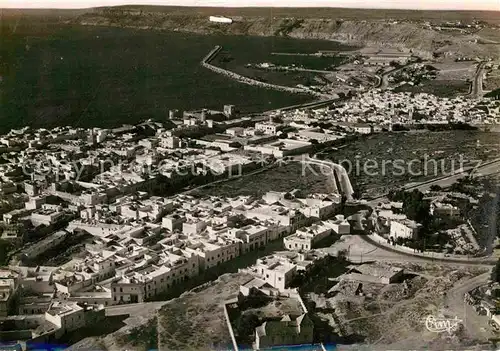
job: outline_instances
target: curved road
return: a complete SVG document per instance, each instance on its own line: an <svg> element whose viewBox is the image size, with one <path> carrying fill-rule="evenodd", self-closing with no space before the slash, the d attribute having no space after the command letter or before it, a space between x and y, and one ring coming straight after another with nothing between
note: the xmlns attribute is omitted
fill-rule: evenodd
<svg viewBox="0 0 500 351"><path fill-rule="evenodd" d="M414 64L412 63L410 63L405 65L391 70L382 74L380 78L381 78L378 86L376 87L382 89L387 89L389 85L389 83L388 79L390 76L391 75L400 71Z"/></svg>
<svg viewBox="0 0 500 351"><path fill-rule="evenodd" d="M480 62L478 66L476 71L475 76L472 82L471 95L476 98L480 98L484 95L483 86L484 68L486 64L486 62L482 61L484 62Z"/></svg>
<svg viewBox="0 0 500 351"><path fill-rule="evenodd" d="M464 302L464 294L488 282L489 277L489 273L485 273L473 278L458 282L447 292L445 301L447 313L452 316L456 316L458 319L462 320L462 324L469 336L477 340L485 341L494 336L488 324L489 318L484 315L480 315L474 311L472 307Z"/></svg>
<svg viewBox="0 0 500 351"><path fill-rule="evenodd" d="M396 253L400 255L410 257L413 259L417 259L423 262L429 262L451 264L461 265L468 266L492 266L496 264L496 260L493 260L489 258L480 259L476 258L471 259L466 261L452 258L448 259L440 258L428 257L415 254L389 247L385 245L379 243L372 239L367 235L359 235L360 238L367 243L378 248L383 251L389 252Z"/></svg>

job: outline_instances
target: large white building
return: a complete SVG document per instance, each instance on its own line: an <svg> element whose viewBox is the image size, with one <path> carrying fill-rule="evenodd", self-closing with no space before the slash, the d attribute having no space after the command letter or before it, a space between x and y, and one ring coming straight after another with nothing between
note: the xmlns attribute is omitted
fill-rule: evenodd
<svg viewBox="0 0 500 351"><path fill-rule="evenodd" d="M292 280L296 272L296 265L282 260L276 259L268 259L264 258L262 259L258 259L255 267L262 280L281 291L283 291L288 287Z"/></svg>
<svg viewBox="0 0 500 351"><path fill-rule="evenodd" d="M210 22L221 23L231 24L234 21L230 18L219 16L210 16L209 19Z"/></svg>

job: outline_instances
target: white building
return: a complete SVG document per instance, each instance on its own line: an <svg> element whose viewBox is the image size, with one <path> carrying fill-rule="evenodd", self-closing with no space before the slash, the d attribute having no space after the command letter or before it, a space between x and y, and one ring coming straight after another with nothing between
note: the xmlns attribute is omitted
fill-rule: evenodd
<svg viewBox="0 0 500 351"><path fill-rule="evenodd" d="M242 241L242 252L248 252L258 248L263 247L267 244L268 240L268 228L264 226L256 225L250 225L240 228L231 228L228 232L229 235Z"/></svg>
<svg viewBox="0 0 500 351"><path fill-rule="evenodd" d="M186 249L186 251L190 252L199 257L199 264L202 269L208 269L219 265L224 262L232 260L240 255L240 242L233 240L221 240L210 240L212 241L202 240L191 243Z"/></svg>
<svg viewBox="0 0 500 351"><path fill-rule="evenodd" d="M312 144L309 142L302 141L290 139L281 139L270 143L259 145L245 145L244 150L252 151L257 152L268 155L272 155L276 157L282 157L290 155L306 153L312 148Z"/></svg>
<svg viewBox="0 0 500 351"><path fill-rule="evenodd" d="M305 206L299 210L306 216L309 217L315 217L320 219L324 219L334 214L337 209L339 208L340 202L327 201L327 200L311 198L304 199L299 199Z"/></svg>
<svg viewBox="0 0 500 351"><path fill-rule="evenodd" d="M326 225L320 224L316 224L309 227L297 230L296 233L286 237L283 239L284 245L287 250L298 251L304 250L307 251L313 249L313 246L330 235L332 234L332 229Z"/></svg>
<svg viewBox="0 0 500 351"><path fill-rule="evenodd" d="M281 125L276 123L270 122L261 122L255 124L255 129L269 135L276 135L278 131L278 130Z"/></svg>
<svg viewBox="0 0 500 351"><path fill-rule="evenodd" d="M437 202L433 202L430 207L430 214L436 216L444 218L456 218L460 216L461 212L459 208L450 204L446 203Z"/></svg>
<svg viewBox="0 0 500 351"><path fill-rule="evenodd" d="M255 267L257 272L265 282L281 291L283 291L288 287L292 280L296 272L296 267L294 264L276 259L271 260L265 259L258 259Z"/></svg>
<svg viewBox="0 0 500 351"><path fill-rule="evenodd" d="M210 16L209 19L210 22L221 23L231 24L234 21L230 18L219 16Z"/></svg>
<svg viewBox="0 0 500 351"><path fill-rule="evenodd" d="M70 304L57 301L51 303L49 309L45 313L45 319L49 322L55 325L59 328L64 332L68 332L82 328L85 326L84 309L75 303Z"/></svg>

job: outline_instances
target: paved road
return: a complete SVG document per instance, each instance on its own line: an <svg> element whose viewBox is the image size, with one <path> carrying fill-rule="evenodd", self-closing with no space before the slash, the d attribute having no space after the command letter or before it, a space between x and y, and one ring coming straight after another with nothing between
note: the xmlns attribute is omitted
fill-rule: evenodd
<svg viewBox="0 0 500 351"><path fill-rule="evenodd" d="M489 317L478 315L472 308L472 307L464 302L464 294L469 291L488 282L489 272L476 277L460 282L448 291L445 301L447 306L446 310L449 315L454 316L463 321L463 325L468 334L473 338L482 341L486 341L490 338L495 337L491 329L488 325Z"/></svg>
<svg viewBox="0 0 500 351"><path fill-rule="evenodd" d="M383 89L387 89L389 85L389 83L388 79L391 75L400 71L414 64L412 63L394 69L384 73L381 75L381 79L378 88Z"/></svg>
<svg viewBox="0 0 500 351"><path fill-rule="evenodd" d="M359 235L360 239L366 243L379 250L377 254L384 253L387 255L387 253L399 254L400 258L404 257L408 260L413 262L432 263L446 264L450 265L467 266L493 266L497 261L488 257L464 259L442 258L421 256L417 254L413 254L409 252L399 250L379 243L370 238L368 235Z"/></svg>
<svg viewBox="0 0 500 351"><path fill-rule="evenodd" d="M486 62L481 62L479 64L475 74L475 76L472 82L472 84L471 95L476 98L480 98L484 95L483 86L484 68L486 64Z"/></svg>
<svg viewBox="0 0 500 351"><path fill-rule="evenodd" d="M353 195L354 191L348 175L345 169L340 165L330 161L322 160L306 156L305 162L323 167L325 166L329 168L331 173L331 180L333 184L337 183L337 177L340 184L336 185L336 191L341 194L346 196L349 201L353 199ZM338 191L340 188L340 192ZM335 173L337 176L336 178Z"/></svg>
<svg viewBox="0 0 500 351"><path fill-rule="evenodd" d="M500 172L500 160L497 160L492 161L488 162L472 170L470 169L466 169L462 172L459 172L454 175L414 185L415 186L405 187L406 190L412 190L417 189L423 192L429 190L431 185L438 185L442 187L446 187L450 186L461 178L467 175L468 172L471 171L471 176L475 178L491 175L495 174Z"/></svg>
<svg viewBox="0 0 500 351"><path fill-rule="evenodd" d="M297 109L307 109L324 107L334 103L340 100L342 98L336 98L328 99L301 104L293 105L275 109L265 111L261 114L268 114L273 112L282 111L287 111ZM252 120L263 119L262 115L258 115Z"/></svg>
<svg viewBox="0 0 500 351"><path fill-rule="evenodd" d="M441 259L432 257L425 257L416 255L408 252L402 251L388 247L371 240L365 235L347 235L341 237L335 244L330 247L320 249L323 251L334 255L341 250L347 250L349 260L353 262L360 263L373 261L406 263L427 264L436 264L452 266L475 267L483 267L488 268L495 264L495 261L490 258L480 259L461 260L453 259Z"/></svg>

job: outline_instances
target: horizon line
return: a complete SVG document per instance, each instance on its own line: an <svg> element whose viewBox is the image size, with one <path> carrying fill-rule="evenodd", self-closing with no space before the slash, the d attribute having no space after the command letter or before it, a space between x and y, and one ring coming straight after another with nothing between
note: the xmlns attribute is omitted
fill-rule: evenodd
<svg viewBox="0 0 500 351"><path fill-rule="evenodd" d="M0 11L3 10L87 10L103 8L143 6L158 7L171 7L194 8L219 8L238 9L236 8L248 9L252 8L259 9L295 9L293 8L302 9L340 9L363 10L403 11L421 11L438 12L443 11L466 12L500 12L500 9L467 9L445 8L414 8L392 7L361 7L339 6L233 6L229 5L225 6L209 5L198 6L186 5L169 5L147 4L134 4L126 4L85 7L6 7L0 7Z"/></svg>

